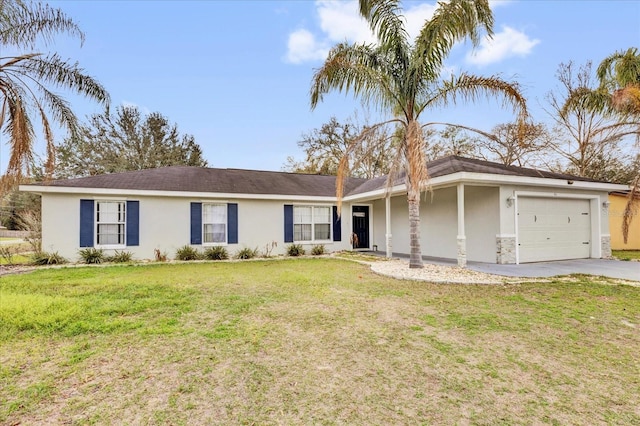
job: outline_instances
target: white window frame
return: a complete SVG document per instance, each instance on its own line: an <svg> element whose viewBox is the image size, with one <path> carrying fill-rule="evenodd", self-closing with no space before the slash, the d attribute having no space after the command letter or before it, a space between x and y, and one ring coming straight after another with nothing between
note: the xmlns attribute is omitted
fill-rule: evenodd
<svg viewBox="0 0 640 426"><path fill-rule="evenodd" d="M202 241L202 246L223 246L228 244L229 229L228 224L228 203L212 202L202 202L201 225ZM209 224L212 225L220 223L212 222L205 222L205 212L206 206L218 206L223 208L224 212L224 230L225 236L223 242L206 242L205 237L205 226Z"/></svg>
<svg viewBox="0 0 640 426"><path fill-rule="evenodd" d="M127 206L126 200L103 199L101 200L95 200L94 215L94 229L95 247L106 249L118 249L126 247L127 235ZM122 238L123 242L116 244L99 244L99 232L100 225L117 225L123 227ZM99 221L99 205L107 203L117 203L122 205L122 211L123 221Z"/></svg>
<svg viewBox="0 0 640 426"><path fill-rule="evenodd" d="M294 243L304 244L323 243L328 243L332 242L333 230L333 214L331 205L293 205L293 229ZM329 210L329 218L328 222L329 228L329 234L328 239L315 239L315 225L323 225L328 223L316 223L315 220L316 215L315 212L316 208L325 208ZM295 232L296 225L311 225L311 240L296 240L296 230ZM311 223L296 223L296 208L311 208Z"/></svg>

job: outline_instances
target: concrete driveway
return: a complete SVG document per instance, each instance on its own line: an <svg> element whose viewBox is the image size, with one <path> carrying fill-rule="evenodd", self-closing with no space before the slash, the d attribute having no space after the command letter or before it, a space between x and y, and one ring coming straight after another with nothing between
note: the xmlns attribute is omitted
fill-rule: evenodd
<svg viewBox="0 0 640 426"><path fill-rule="evenodd" d="M468 262L467 269L497 275L515 277L548 277L573 274L586 274L627 280L640 281L640 262L612 260L606 259L579 259L559 261L503 265L478 262ZM453 259L436 258L423 256L424 262L434 264L456 266L457 262ZM394 253L392 257L408 258L408 255ZM384 256L384 252L370 252L371 254Z"/></svg>
<svg viewBox="0 0 640 426"><path fill-rule="evenodd" d="M548 277L578 273L628 280L640 281L640 262L625 261L602 259L577 259L572 260L519 264L521 265L503 265L474 262L469 262L468 268L476 271L506 276L523 277Z"/></svg>

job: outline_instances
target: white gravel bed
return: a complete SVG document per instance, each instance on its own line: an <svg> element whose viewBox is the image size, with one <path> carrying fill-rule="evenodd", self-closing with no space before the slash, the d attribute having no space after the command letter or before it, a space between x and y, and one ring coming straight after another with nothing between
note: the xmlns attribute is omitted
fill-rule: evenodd
<svg viewBox="0 0 640 426"><path fill-rule="evenodd" d="M458 267L452 266L435 265L425 263L423 268L409 268L409 262L404 260L390 260L370 263L372 271L378 274L394 278L439 283L466 284L498 284L523 282L521 278L506 277L478 272Z"/></svg>

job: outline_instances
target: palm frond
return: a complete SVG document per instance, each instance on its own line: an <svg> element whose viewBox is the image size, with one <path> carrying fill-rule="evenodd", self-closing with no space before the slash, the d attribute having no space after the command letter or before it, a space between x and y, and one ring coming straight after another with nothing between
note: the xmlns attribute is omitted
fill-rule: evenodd
<svg viewBox="0 0 640 426"><path fill-rule="evenodd" d="M391 106L398 102L393 86L393 82L389 77L388 63L378 50L372 46L341 43L332 48L323 66L314 73L310 95L312 110L322 101L324 95L335 89L346 92L352 92L354 96L359 96L364 103L375 103L382 108Z"/></svg>
<svg viewBox="0 0 640 426"><path fill-rule="evenodd" d="M628 196L627 202L625 206L625 210L623 216L622 228L623 236L624 243L627 244L630 228L631 223L634 217L634 213L638 210L640 203L640 174L638 174L631 185L630 192Z"/></svg>
<svg viewBox="0 0 640 426"><path fill-rule="evenodd" d="M46 43L50 43L55 35L65 33L73 37L78 37L82 44L84 40L84 34L79 28L77 24L60 9L53 8L46 4L38 3L32 4L19 0L2 0L2 25L0 29L0 45L11 45L21 48L33 48L37 40L41 39Z"/></svg>
<svg viewBox="0 0 640 426"><path fill-rule="evenodd" d="M405 23L402 15L402 11L398 0L360 0L359 5L361 14L367 21L371 29L375 34L380 45L386 49L389 48L395 50L399 47L404 47L408 52L408 34L405 29Z"/></svg>
<svg viewBox="0 0 640 426"><path fill-rule="evenodd" d="M33 80L43 86L42 81L47 82L59 87L71 90L106 105L111 101L108 93L104 87L95 79L85 74L85 71L79 67L77 62L72 64L61 59L59 55L54 54L43 58L39 56L33 57L19 63L16 68L17 71L29 76Z"/></svg>
<svg viewBox="0 0 640 426"><path fill-rule="evenodd" d="M415 42L414 53L411 63L416 70L420 70L418 78L421 77L433 81L439 76L443 63L456 42L469 38L476 47L480 42L480 36L479 27L483 27L489 37L493 36L493 17L488 0L452 0L448 2L438 2L438 6L432 18L424 24Z"/></svg>
<svg viewBox="0 0 640 426"><path fill-rule="evenodd" d="M506 107L511 106L514 113L518 115L519 120L526 121L529 117L528 109L526 104L526 100L520 91L518 83L506 81L497 76L486 77L463 74L457 77L453 77L449 80L443 81L436 91L433 92L431 98L425 100L421 107L420 112L428 107L443 106L454 104L459 100L475 102L483 98L489 100L497 98L502 98L502 107Z"/></svg>

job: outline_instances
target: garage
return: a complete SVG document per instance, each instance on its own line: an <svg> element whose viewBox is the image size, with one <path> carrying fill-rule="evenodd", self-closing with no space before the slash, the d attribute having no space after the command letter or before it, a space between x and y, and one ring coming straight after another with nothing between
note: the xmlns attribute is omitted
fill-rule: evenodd
<svg viewBox="0 0 640 426"><path fill-rule="evenodd" d="M553 198L519 197L518 201L517 224L518 248L518 258L520 263L570 259L589 258L591 251L591 217L589 200L583 199L565 199Z"/></svg>

